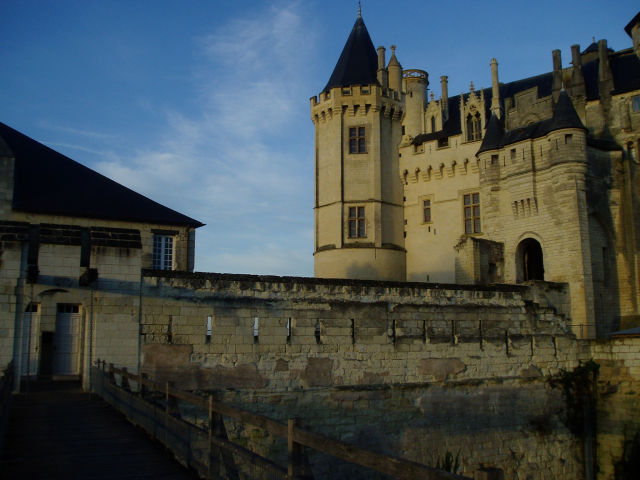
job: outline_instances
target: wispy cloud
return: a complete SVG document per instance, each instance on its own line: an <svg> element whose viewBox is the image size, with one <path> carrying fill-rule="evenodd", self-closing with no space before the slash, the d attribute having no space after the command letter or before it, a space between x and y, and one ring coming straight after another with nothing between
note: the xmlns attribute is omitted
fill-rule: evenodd
<svg viewBox="0 0 640 480"><path fill-rule="evenodd" d="M310 94L305 89L309 74L305 68L314 46L314 34L303 22L304 9L301 1L279 3L234 19L195 41L200 64L194 66L195 91L201 109L194 112L167 111L163 139L159 144L137 151L130 159L110 158L97 165L101 172L171 207L197 218L208 225L198 233L197 270L311 275L312 235L308 234L312 225L312 128L306 109L299 108ZM247 232L257 232L253 238L247 238Z"/></svg>

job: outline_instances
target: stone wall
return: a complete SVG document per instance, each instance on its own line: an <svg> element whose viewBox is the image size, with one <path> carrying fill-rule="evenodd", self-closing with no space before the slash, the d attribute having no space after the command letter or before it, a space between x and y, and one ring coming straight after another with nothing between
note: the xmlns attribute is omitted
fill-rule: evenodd
<svg viewBox="0 0 640 480"><path fill-rule="evenodd" d="M591 349L593 358L600 366L598 387L598 456L600 471L599 478L606 479L632 478L640 470L640 418L638 414L640 407L640 337L636 336L612 338L608 341L594 342Z"/></svg>
<svg viewBox="0 0 640 480"><path fill-rule="evenodd" d="M483 465L502 467L509 478L582 478L581 444L562 423L563 400L559 391L549 389L546 377L578 365L578 360L588 355L588 348L568 332L569 328L546 299L553 298L554 289L545 292L546 285L478 287L468 286L206 274L145 271L142 295L142 369L152 377L188 390L218 390L225 401L283 420L294 415L306 426L337 438L434 466L448 452L459 456L462 470L469 474ZM274 457L285 454L284 446L257 433L247 433L243 427L229 424L232 435ZM352 469L315 454L310 460L318 478L354 478ZM207 319L211 318L211 332L207 336Z"/></svg>

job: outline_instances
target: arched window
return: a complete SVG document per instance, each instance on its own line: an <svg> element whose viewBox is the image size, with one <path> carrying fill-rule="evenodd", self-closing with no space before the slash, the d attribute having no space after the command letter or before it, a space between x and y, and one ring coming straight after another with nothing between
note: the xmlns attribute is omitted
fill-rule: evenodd
<svg viewBox="0 0 640 480"><path fill-rule="evenodd" d="M527 238L520 242L516 250L516 278L517 282L523 282L531 280L544 280L544 272L543 253L539 242L532 238Z"/></svg>
<svg viewBox="0 0 640 480"><path fill-rule="evenodd" d="M468 113L466 121L467 129L467 140L472 141L481 140L481 118L479 112L474 115Z"/></svg>
<svg viewBox="0 0 640 480"><path fill-rule="evenodd" d="M436 131L436 121L435 116L432 116L431 119L431 131L432 133Z"/></svg>

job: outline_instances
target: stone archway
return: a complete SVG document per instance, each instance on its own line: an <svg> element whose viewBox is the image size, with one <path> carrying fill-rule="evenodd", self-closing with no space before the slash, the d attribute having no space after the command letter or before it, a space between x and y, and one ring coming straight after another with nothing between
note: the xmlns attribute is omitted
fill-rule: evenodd
<svg viewBox="0 0 640 480"><path fill-rule="evenodd" d="M542 248L539 242L533 238L526 238L518 244L516 251L516 280L518 283L532 280L544 280L544 265Z"/></svg>

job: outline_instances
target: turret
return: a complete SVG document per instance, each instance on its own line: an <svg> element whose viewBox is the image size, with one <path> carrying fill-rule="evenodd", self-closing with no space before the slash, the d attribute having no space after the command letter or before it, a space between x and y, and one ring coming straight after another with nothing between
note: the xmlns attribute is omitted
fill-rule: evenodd
<svg viewBox="0 0 640 480"><path fill-rule="evenodd" d="M392 54L387 69L388 69L389 83L389 88L401 94L402 86L402 67L397 58L395 54L395 45L391 45Z"/></svg>
<svg viewBox="0 0 640 480"><path fill-rule="evenodd" d="M320 96L311 98L311 114L315 129L315 238L314 273L316 277L391 280L405 280L405 261L403 215L403 188L398 172L398 147L402 133L401 121L404 111L404 98L401 92L401 66L393 54L387 71L384 62L384 48L379 48L377 54L363 21L359 15L327 85Z"/></svg>
<svg viewBox="0 0 640 480"><path fill-rule="evenodd" d="M406 95L406 111L404 119L405 133L413 137L425 132L424 119L424 112L428 82L428 75L426 71L411 69L403 71Z"/></svg>

